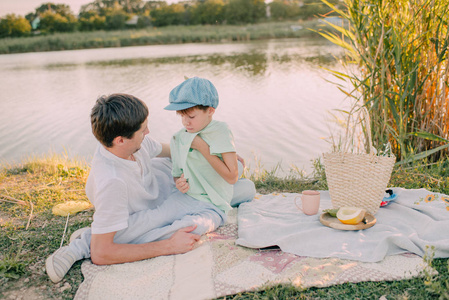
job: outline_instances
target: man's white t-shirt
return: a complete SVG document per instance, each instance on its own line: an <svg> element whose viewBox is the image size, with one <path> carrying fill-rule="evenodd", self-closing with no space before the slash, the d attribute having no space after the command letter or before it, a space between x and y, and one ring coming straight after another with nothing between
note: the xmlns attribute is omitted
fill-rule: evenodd
<svg viewBox="0 0 449 300"><path fill-rule="evenodd" d="M129 215L139 211L156 208L171 193L174 183L171 174L171 162L167 159L155 158L162 150L162 145L146 135L139 150L134 155L136 161L125 160L114 155L101 145L98 146L93 158L91 170L86 183L86 195L95 207L94 219L91 228L93 234L103 234L118 231L127 228Z"/></svg>

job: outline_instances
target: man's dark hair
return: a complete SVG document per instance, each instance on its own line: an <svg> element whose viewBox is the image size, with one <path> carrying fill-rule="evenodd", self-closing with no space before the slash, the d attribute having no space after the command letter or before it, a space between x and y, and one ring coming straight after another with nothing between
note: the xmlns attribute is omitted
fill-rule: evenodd
<svg viewBox="0 0 449 300"><path fill-rule="evenodd" d="M134 133L140 129L142 124L147 118L149 114L148 108L144 102L136 97L126 94L114 94L107 96L102 96L98 98L91 112L91 121L92 131L97 140L105 146L108 147L112 147L113 141L116 137L121 136L129 139L133 137Z"/></svg>

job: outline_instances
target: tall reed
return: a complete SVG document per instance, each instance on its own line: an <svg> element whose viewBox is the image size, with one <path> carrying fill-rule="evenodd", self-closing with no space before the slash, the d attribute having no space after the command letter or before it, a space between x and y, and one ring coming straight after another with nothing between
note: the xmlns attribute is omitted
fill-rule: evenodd
<svg viewBox="0 0 449 300"><path fill-rule="evenodd" d="M351 90L340 89L350 97L365 105L369 110L370 114L373 142L378 149L389 141L395 154L398 159L419 158L432 154L432 160L438 159L442 154L447 154L449 146L449 95L448 74L449 70L448 47L449 33L448 29L449 13L449 0L344 0L345 7L342 9L322 0L343 18L344 26L329 25L338 30L337 34L327 31L319 31L321 35L345 49L345 57L342 62L349 72L345 73L332 71L334 75L348 83Z"/></svg>

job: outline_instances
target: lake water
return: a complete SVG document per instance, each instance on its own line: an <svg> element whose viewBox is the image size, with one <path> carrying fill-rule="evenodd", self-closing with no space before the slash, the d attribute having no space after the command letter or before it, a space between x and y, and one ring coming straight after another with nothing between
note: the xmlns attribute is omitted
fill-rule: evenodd
<svg viewBox="0 0 449 300"><path fill-rule="evenodd" d="M218 90L220 102L214 118L228 123L234 134L237 150L254 172L259 165L268 170L280 165L279 174L286 174L292 166L310 171L312 161L330 148L330 144L324 140L329 134L329 128L333 126L328 120L330 110L348 107L344 95L329 80L335 80L323 67L334 69L340 68L332 57L341 53L339 48L322 39L289 39L225 44L191 44L151 46L0 55L0 162L13 163L33 155L56 153L67 153L71 157L81 157L89 161L97 145L90 129L89 113L98 96L117 92L133 94L146 102L150 110L149 126L150 136L162 142L168 142L172 134L181 128L181 119L173 112L162 110L167 105L169 91L188 77L199 76L211 80Z"/></svg>

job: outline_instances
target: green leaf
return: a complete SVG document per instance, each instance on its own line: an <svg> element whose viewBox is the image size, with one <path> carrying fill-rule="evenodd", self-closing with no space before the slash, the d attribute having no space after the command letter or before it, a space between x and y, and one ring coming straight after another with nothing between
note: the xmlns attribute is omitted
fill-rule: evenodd
<svg viewBox="0 0 449 300"><path fill-rule="evenodd" d="M426 140L430 140L440 142L445 142L449 143L449 140L434 134L426 132L411 132L410 135L411 135L426 139Z"/></svg>
<svg viewBox="0 0 449 300"><path fill-rule="evenodd" d="M400 165L425 158L431 155L447 148L449 148L449 142L448 144L426 151L418 153L414 155L408 156L407 158L396 163L395 165Z"/></svg>

